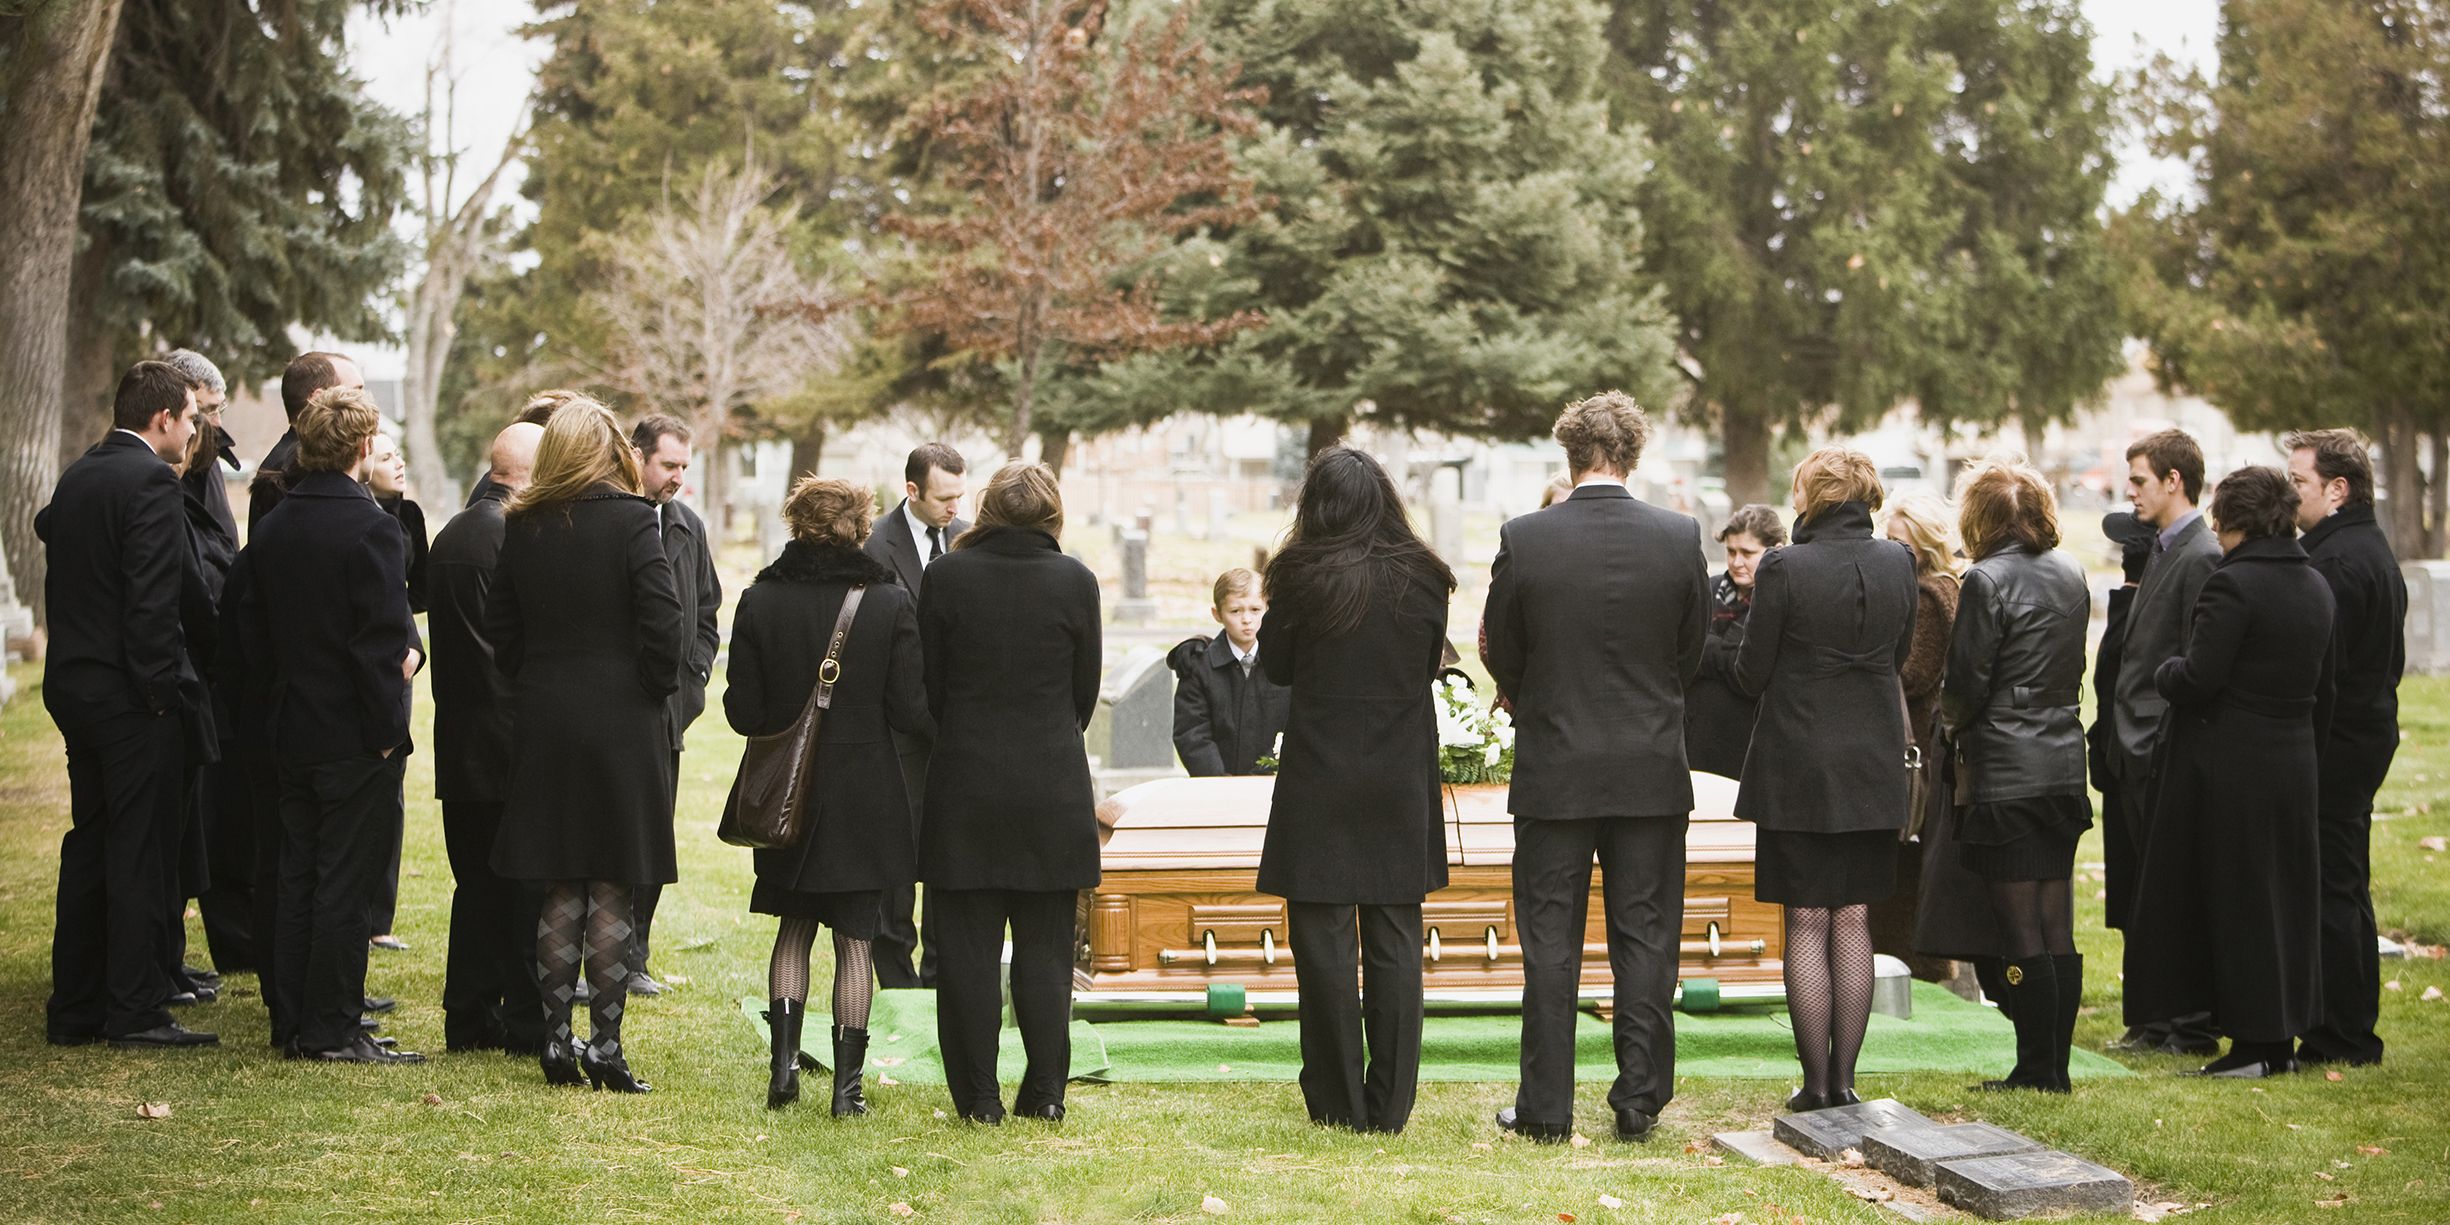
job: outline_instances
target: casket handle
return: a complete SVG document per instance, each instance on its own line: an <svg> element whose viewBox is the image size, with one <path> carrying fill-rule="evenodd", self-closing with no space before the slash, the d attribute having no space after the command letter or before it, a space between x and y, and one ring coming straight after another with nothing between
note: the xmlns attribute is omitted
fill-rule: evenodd
<svg viewBox="0 0 2450 1225"><path fill-rule="evenodd" d="M1499 937L1497 929L1493 924L1485 928L1486 954L1487 960L1492 963L1498 962L1500 956L1499 947Z"/></svg>
<svg viewBox="0 0 2450 1225"><path fill-rule="evenodd" d="M1265 928L1262 932L1261 941L1263 956L1266 963L1271 966L1275 965L1277 960L1276 949L1276 944L1272 928Z"/></svg>
<svg viewBox="0 0 2450 1225"><path fill-rule="evenodd" d="M1710 956L1714 959L1722 955L1720 926L1715 920L1706 925L1706 934Z"/></svg>
<svg viewBox="0 0 2450 1225"><path fill-rule="evenodd" d="M1217 963L1218 957L1217 942L1212 928L1203 932L1202 941L1206 964L1210 967L1214 967Z"/></svg>
<svg viewBox="0 0 2450 1225"><path fill-rule="evenodd" d="M1440 931L1435 927L1431 927L1428 934L1428 952L1430 961L1435 962L1440 961L1442 946Z"/></svg>

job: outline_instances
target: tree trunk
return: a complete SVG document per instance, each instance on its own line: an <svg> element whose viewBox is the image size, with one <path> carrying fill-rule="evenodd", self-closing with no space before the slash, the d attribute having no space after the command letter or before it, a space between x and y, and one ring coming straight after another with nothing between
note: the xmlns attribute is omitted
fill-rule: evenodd
<svg viewBox="0 0 2450 1225"><path fill-rule="evenodd" d="M17 18L0 85L0 107L9 133L0 143L0 434L0 543L5 545L11 573L39 623L44 616L44 558L32 526L36 511L48 501L59 472L60 406L67 351L70 284L84 166L98 97L121 6L120 0L48 0Z"/></svg>
<svg viewBox="0 0 2450 1225"><path fill-rule="evenodd" d="M62 466L72 461L108 431L111 420L111 403L124 358L132 361L134 356L119 349L120 339L104 321L100 303L102 281L111 255L105 244L97 238L74 258L70 279L69 336L60 402L61 430L57 450Z"/></svg>
<svg viewBox="0 0 2450 1225"><path fill-rule="evenodd" d="M1769 422L1761 416L1721 405L1724 484L1731 507L1757 503L1770 503L1769 453L1772 433Z"/></svg>
<svg viewBox="0 0 2450 1225"><path fill-rule="evenodd" d="M1040 443L1039 461L1051 469L1060 480L1067 459L1072 436L1071 431L1067 428L1049 426L1036 430Z"/></svg>
<svg viewBox="0 0 2450 1225"><path fill-rule="evenodd" d="M1349 417L1340 417L1310 420L1308 427L1307 454L1312 458L1343 441L1349 432Z"/></svg>
<svg viewBox="0 0 2450 1225"><path fill-rule="evenodd" d="M821 473L823 452L828 432L828 425L824 418L812 415L792 438L791 467L786 489L803 477Z"/></svg>
<svg viewBox="0 0 2450 1225"><path fill-rule="evenodd" d="M450 508L460 505L459 491L445 464L436 426L437 406L442 375L452 341L452 317L466 279L457 259L449 253L428 250L426 272L413 291L407 323L407 361L402 390L406 456L410 479L422 504Z"/></svg>
<svg viewBox="0 0 2450 1225"><path fill-rule="evenodd" d="M2421 559L2430 560L2443 556L2446 544L2450 544L2450 429L2432 431L2429 436L2429 452L2431 465L2426 484L2427 527Z"/></svg>
<svg viewBox="0 0 2450 1225"><path fill-rule="evenodd" d="M2381 524L2395 553L2403 558L2414 559L2428 556L2424 518L2426 493L2419 463L2420 441L2410 413L2394 405L2375 414L2382 459L2381 486Z"/></svg>

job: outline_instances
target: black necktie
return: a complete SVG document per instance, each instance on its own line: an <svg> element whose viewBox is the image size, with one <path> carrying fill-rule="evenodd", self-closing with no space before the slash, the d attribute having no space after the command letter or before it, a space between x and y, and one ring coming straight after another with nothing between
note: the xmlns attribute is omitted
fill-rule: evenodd
<svg viewBox="0 0 2450 1225"><path fill-rule="evenodd" d="M944 528L938 527L930 527L927 532L930 548L926 561L931 562L941 556L944 550L943 539Z"/></svg>

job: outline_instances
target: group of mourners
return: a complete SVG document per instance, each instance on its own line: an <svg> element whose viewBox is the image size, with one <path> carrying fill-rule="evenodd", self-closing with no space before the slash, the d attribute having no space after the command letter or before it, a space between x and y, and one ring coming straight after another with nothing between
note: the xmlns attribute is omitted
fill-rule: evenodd
<svg viewBox="0 0 2450 1225"><path fill-rule="evenodd" d="M1504 525L1480 627L1483 660L1514 721L1514 923L1524 954L1522 1088L1498 1126L1549 1141L1573 1132L1573 1029L1593 865L1602 870L1619 1076L1607 1097L1620 1137L1646 1137L1673 1091L1675 995L1693 768L1741 778L1736 815L1757 825L1757 896L1785 908L1784 969L1807 1110L1852 1101L1873 986L1875 913L1905 891L1914 952L1971 961L2018 1033L2016 1067L1986 1087L2063 1091L2084 966L2072 943L2070 885L2091 775L2105 793L2111 921L2127 930L2127 1045L2212 1053L2212 1075L2271 1075L2306 1060L2378 1061L2373 925L2363 857L2371 801L2392 753L2405 591L2375 521L2365 446L2343 430L2290 436L2290 471L2249 466L2220 481L2205 521L2201 451L2173 430L2129 449L2134 511L2108 517L2126 564L2095 673L2101 714L2089 736L2078 719L2091 591L2061 541L2052 486L2021 461L1979 464L1957 496L1888 506L1873 461L1843 446L1814 451L1792 475L1792 541L1770 507L1744 506L1721 529L1727 572L1708 575L1699 524L1629 491L1651 428L1635 401L1612 391L1569 406L1554 426L1570 472L1544 508ZM437 791L454 875L445 1046L537 1058L547 1082L646 1093L620 1035L656 893L674 880L677 759L719 657L709 532L676 496L689 462L687 426L654 416L629 429L583 394L541 392L493 442L487 476L430 547L377 500L380 413L345 358L310 353L283 383L292 429L261 465L244 546L180 506L228 446L197 400L219 385L173 363L141 362L120 382L112 432L67 471L43 520L53 629L44 696L67 741L74 824L63 843L49 1034L55 1043L209 1045L164 1011L200 972L184 965L179 906L202 889L170 853L213 812L254 833L255 950L275 1045L292 1057L377 1065L420 1061L376 1033L363 992L380 876L397 854L413 679L432 651ZM1027 1065L1010 1111L1047 1122L1064 1117L1078 898L1101 879L1095 790L1082 736L1098 702L1102 621L1097 576L1062 550L1063 496L1050 468L1016 461L991 476L967 521L962 457L934 442L911 452L895 510L853 482L805 475L782 506L791 539L738 600L729 639L724 716L745 737L783 734L826 689L800 841L756 853L752 910L778 919L769 965L769 1107L797 1101L814 940L832 932L831 1112L859 1115L874 986L931 986L949 1095L961 1119L999 1124L1008 1114L996 1073L1003 948ZM1263 571L1230 570L1213 589L1219 633L1178 647L1177 747L1192 774L1277 773L1257 888L1287 900L1306 1104L1317 1122L1395 1132L1412 1111L1422 1030L1423 898L1448 883L1432 682L1447 665L1452 571L1412 530L1395 480L1364 451L1337 445L1309 462L1286 537Z"/></svg>

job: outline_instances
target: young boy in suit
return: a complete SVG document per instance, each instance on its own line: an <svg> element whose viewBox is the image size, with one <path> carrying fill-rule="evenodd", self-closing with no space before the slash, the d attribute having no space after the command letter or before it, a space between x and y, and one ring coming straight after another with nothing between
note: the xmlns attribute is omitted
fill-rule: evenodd
<svg viewBox="0 0 2450 1225"><path fill-rule="evenodd" d="M1168 664L1177 675L1173 740L1185 767L1193 777L1254 774L1259 757L1271 755L1288 719L1289 689L1271 682L1258 667L1257 633L1267 607L1257 574L1246 568L1234 568L1220 575L1214 584L1212 614L1222 628L1216 636L1187 638L1169 653Z"/></svg>

